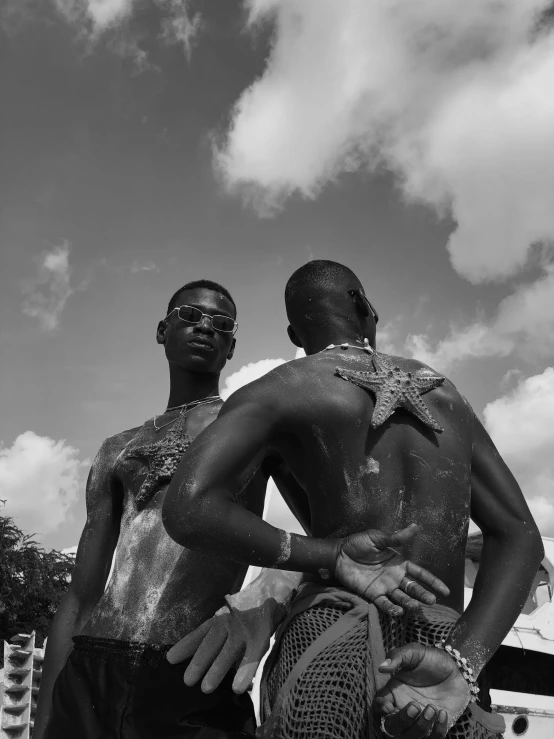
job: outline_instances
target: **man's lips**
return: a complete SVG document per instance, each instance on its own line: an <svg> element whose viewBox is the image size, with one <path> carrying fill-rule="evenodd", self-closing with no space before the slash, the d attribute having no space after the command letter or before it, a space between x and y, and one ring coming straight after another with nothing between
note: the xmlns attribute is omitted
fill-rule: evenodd
<svg viewBox="0 0 554 739"><path fill-rule="evenodd" d="M200 337L196 337L188 342L191 346L202 349L206 351L210 351L214 349L213 344L208 340Z"/></svg>

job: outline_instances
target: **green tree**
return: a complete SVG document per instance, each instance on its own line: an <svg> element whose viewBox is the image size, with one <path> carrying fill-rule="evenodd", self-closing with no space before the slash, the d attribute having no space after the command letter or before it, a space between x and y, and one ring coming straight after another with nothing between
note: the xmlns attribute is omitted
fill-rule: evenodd
<svg viewBox="0 0 554 739"><path fill-rule="evenodd" d="M37 633L37 644L41 645L48 632L50 624L62 596L67 590L74 564L74 558L55 550L47 552L35 540L17 527L12 518L0 515L0 641L9 639L19 633L29 633L34 629ZM0 649L0 660L3 660L3 649Z"/></svg>

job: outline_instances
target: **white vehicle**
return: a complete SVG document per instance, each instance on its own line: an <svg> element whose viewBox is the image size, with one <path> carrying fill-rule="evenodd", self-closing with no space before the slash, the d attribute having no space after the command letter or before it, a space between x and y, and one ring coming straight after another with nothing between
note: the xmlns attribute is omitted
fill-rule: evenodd
<svg viewBox="0 0 554 739"><path fill-rule="evenodd" d="M543 538L545 557L538 572L529 598L521 614L500 648L486 667L486 674L491 691L492 709L504 717L506 724L505 738L524 737L528 739L554 739L554 604L553 600L554 580L554 539ZM469 536L466 561L465 606L470 601L479 561L482 542L481 533Z"/></svg>

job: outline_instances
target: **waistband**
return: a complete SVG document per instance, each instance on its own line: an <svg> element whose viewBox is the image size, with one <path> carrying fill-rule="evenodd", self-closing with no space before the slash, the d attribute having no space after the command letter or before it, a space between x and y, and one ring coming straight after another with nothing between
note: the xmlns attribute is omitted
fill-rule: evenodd
<svg viewBox="0 0 554 739"><path fill-rule="evenodd" d="M74 652L103 658L116 659L137 663L152 665L166 664L170 666L166 659L166 655L172 645L160 645L81 635L73 637Z"/></svg>

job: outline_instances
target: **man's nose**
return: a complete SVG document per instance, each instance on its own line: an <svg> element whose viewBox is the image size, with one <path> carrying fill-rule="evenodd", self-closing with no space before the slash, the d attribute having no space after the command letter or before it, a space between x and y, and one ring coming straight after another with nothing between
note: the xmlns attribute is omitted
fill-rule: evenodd
<svg viewBox="0 0 554 739"><path fill-rule="evenodd" d="M214 333L211 317L207 315L203 315L200 321L196 324L195 329L203 333Z"/></svg>

